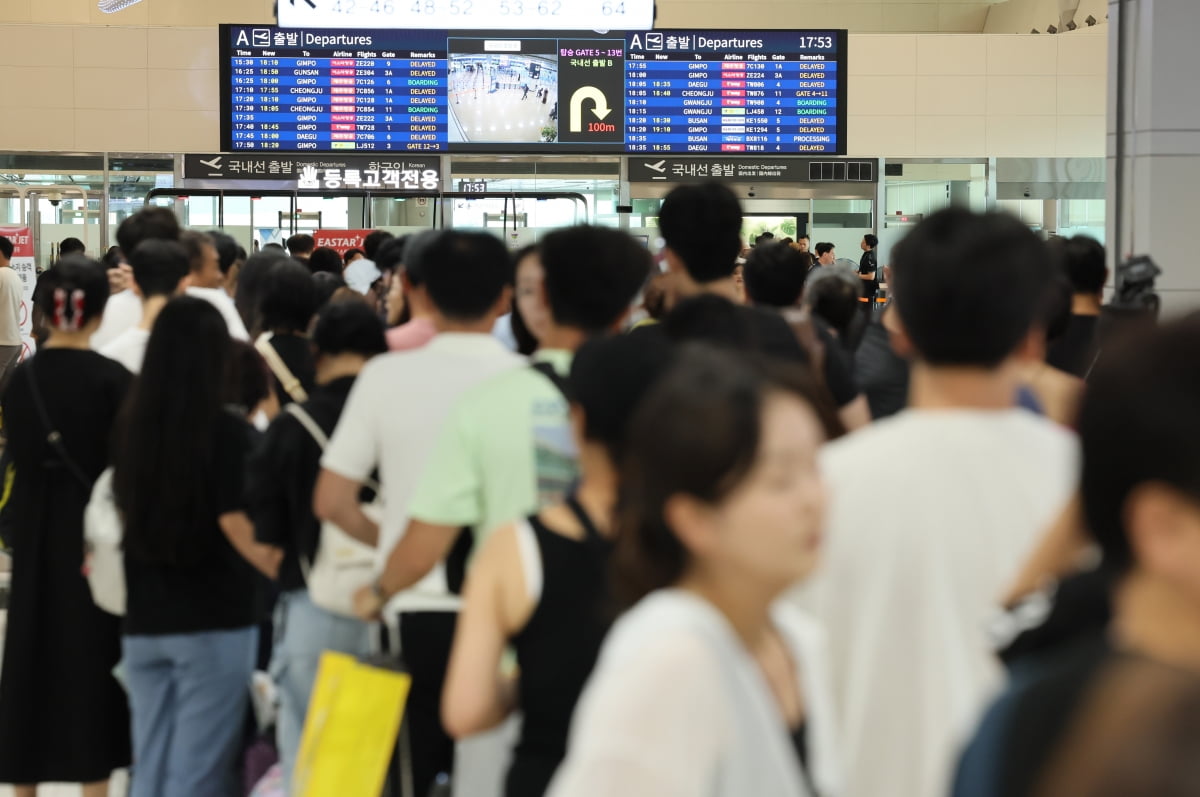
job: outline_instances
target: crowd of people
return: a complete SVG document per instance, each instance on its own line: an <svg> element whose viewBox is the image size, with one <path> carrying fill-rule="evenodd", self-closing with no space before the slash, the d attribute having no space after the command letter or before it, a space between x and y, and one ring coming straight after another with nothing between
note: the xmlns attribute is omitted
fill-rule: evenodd
<svg viewBox="0 0 1200 797"><path fill-rule="evenodd" d="M128 768L136 797L245 794L254 671L269 671L278 700L272 735L285 795L290 791L322 654L389 655L412 676L405 712L406 796L492 797L689 795L813 797L1190 794L1200 680L1200 501L1198 321L1185 320L1100 334L1106 253L1091 239L1042 241L1016 218L950 208L927 217L881 261L869 234L858 269L839 267L831 244L760 239L746 252L738 199L712 182L675 188L661 205L662 259L619 229L562 228L516 254L487 232L445 229L399 239L378 231L345 257L301 235L249 255L225 234L182 230L170 210L151 207L123 221L105 264L71 253L40 277L35 295L37 352L0 381L5 432L0 537L13 562L0 688L0 780L31 797L40 782L79 782L89 797L106 794L112 772ZM124 616L100 609L89 586L83 516L107 499L121 518ZM0 287L11 246L0 238Z"/></svg>

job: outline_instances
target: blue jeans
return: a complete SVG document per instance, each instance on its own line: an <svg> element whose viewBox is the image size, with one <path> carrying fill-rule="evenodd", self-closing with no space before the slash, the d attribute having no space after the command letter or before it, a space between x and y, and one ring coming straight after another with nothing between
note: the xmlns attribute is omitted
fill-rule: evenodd
<svg viewBox="0 0 1200 797"><path fill-rule="evenodd" d="M191 797L225 797L239 792L234 769L243 736L258 637L257 627L241 629L158 636L126 636L123 640L124 664L132 716L134 758L131 797L164 797L169 794Z"/></svg>
<svg viewBox="0 0 1200 797"><path fill-rule="evenodd" d="M326 651L342 652L357 657L368 655L370 640L369 625L359 620L331 613L314 605L306 589L282 593L276 608L276 638L271 665L271 673L278 691L277 745L285 781L289 789L300 746L310 695L316 680L321 655Z"/></svg>

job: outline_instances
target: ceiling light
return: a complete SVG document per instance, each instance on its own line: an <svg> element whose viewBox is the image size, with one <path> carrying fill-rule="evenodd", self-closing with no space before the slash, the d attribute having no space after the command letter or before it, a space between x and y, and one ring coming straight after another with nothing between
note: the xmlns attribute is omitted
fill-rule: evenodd
<svg viewBox="0 0 1200 797"><path fill-rule="evenodd" d="M1077 23L1073 21L1067 22L1066 29L1069 31L1075 31L1078 27Z"/></svg>
<svg viewBox="0 0 1200 797"><path fill-rule="evenodd" d="M1094 15L1090 15L1086 17L1085 22L1089 27L1097 25L1097 20Z"/></svg>
<svg viewBox="0 0 1200 797"><path fill-rule="evenodd" d="M115 13L125 9L142 1L140 0L98 0L98 7L101 12L106 13Z"/></svg>
<svg viewBox="0 0 1200 797"><path fill-rule="evenodd" d="M1048 25L1047 32L1050 34L1055 34L1058 32L1058 28L1054 25L1050 25L1049 27Z"/></svg>
<svg viewBox="0 0 1200 797"><path fill-rule="evenodd" d="M1031 30L1031 34L1037 35L1041 32L1037 29L1035 28Z"/></svg>

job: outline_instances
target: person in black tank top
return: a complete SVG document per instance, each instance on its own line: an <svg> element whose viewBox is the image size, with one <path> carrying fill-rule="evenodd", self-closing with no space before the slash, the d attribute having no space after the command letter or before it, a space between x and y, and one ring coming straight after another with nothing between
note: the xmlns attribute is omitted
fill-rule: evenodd
<svg viewBox="0 0 1200 797"><path fill-rule="evenodd" d="M572 709L590 673L611 620L608 604L608 563L612 542L599 531L574 494L567 501L567 507L585 532L582 540L548 527L539 516L531 516L517 534L528 535L526 546L536 545L537 565L527 564L527 580L533 567L540 568L542 585L536 607L525 626L511 637L519 665L518 690L523 717L523 730L506 783L507 797L523 797L543 794L565 753ZM603 520L607 528L612 518L605 516Z"/></svg>
<svg viewBox="0 0 1200 797"><path fill-rule="evenodd" d="M460 739L498 725L514 710L523 713L522 732L506 782L505 797L542 797L565 754L571 717L614 615L608 581L609 540L617 489L617 467L629 417L656 378L668 368L673 354L669 343L624 337L591 341L578 351L567 383L580 459L581 480L564 505L547 507L535 515L508 525L492 534L469 571L443 698L443 723L450 734ZM516 649L519 676L500 674L504 650L509 643Z"/></svg>

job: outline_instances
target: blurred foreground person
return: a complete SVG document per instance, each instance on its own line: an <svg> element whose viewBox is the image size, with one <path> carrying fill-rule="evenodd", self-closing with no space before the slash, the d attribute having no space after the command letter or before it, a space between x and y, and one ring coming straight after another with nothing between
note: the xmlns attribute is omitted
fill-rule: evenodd
<svg viewBox="0 0 1200 797"><path fill-rule="evenodd" d="M567 385L572 404L572 425L579 454L581 479L564 504L551 506L528 518L502 527L486 542L468 574L443 700L443 720L450 733L459 739L496 727L514 710L522 714L521 735L506 782L506 797L542 797L565 752L570 718L612 619L609 573L617 489L617 469L624 450L628 423L643 396L669 365L673 350L662 338L637 339L619 336L587 342L575 357ZM516 647L519 676L502 675L501 662L508 644Z"/></svg>
<svg viewBox="0 0 1200 797"><path fill-rule="evenodd" d="M1200 399L1200 366L1193 355L1200 342L1200 320L1179 323L1131 339L1109 352L1093 373L1081 409L1079 424L1083 452L1082 503L1085 525L1102 554L1101 572L1111 589L1113 617L1109 628L1097 627L1022 667L1006 692L989 713L961 763L956 794L967 797L1031 795L1052 756L1084 710L1084 705L1099 688L1106 667L1129 660L1150 660L1200 676L1200 458L1193 443L1200 438L1200 421L1191 410Z"/></svg>
<svg viewBox="0 0 1200 797"><path fill-rule="evenodd" d="M1077 443L1065 429L1015 406L1020 377L1029 361L1041 354L1044 333L1034 322L1053 272L1043 243L1015 218L998 214L976 215L957 208L931 215L895 247L892 268L895 320L914 348L909 408L824 448L821 465L831 491L827 551L805 595L829 635L840 727L844 733L845 797L924 797L944 793L950 783L954 759L1002 673L983 630L1027 556L1068 505L1077 484ZM1006 287L1000 295L993 288L998 278Z"/></svg>
<svg viewBox="0 0 1200 797"><path fill-rule="evenodd" d="M786 797L836 793L836 739L819 631L812 622L777 598L792 584L806 577L818 560L825 499L815 454L834 425L833 411L801 374L710 349L691 349L645 400L632 421L621 483L615 562L620 599L636 604L613 626L573 719L567 756L549 791L557 797L697 795Z"/></svg>

